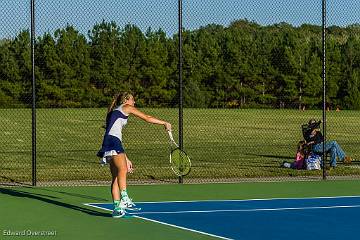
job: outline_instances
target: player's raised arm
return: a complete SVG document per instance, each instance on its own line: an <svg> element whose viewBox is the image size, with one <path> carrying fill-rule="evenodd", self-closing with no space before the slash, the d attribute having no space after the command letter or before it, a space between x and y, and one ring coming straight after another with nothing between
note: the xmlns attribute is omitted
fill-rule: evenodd
<svg viewBox="0 0 360 240"><path fill-rule="evenodd" d="M164 125L165 129L169 131L171 130L171 124L167 122L146 114L142 112L135 107L131 105L124 105L123 109L126 113L131 114L149 123L161 125Z"/></svg>

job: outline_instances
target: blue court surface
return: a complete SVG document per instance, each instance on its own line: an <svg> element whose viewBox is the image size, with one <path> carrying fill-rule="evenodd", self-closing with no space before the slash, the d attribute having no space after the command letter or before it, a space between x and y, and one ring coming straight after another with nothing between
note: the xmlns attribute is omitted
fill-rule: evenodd
<svg viewBox="0 0 360 240"><path fill-rule="evenodd" d="M138 218L210 236L220 239L260 240L269 239L279 240L300 239L304 240L313 239L360 240L360 196L344 196L340 197L295 198L260 199L244 200L218 200L184 201L144 202L139 202L135 204L142 210L136 211L128 211L128 215ZM106 203L88 203L86 205L111 211L112 209L112 204Z"/></svg>

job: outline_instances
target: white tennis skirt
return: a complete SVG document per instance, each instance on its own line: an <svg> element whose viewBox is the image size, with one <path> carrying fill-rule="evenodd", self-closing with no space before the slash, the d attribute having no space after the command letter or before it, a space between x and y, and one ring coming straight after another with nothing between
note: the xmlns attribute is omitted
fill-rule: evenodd
<svg viewBox="0 0 360 240"><path fill-rule="evenodd" d="M108 163L112 160L112 156L118 155L117 151L115 150L109 150L111 151L106 151L103 156L100 160L100 164L102 165L106 165Z"/></svg>

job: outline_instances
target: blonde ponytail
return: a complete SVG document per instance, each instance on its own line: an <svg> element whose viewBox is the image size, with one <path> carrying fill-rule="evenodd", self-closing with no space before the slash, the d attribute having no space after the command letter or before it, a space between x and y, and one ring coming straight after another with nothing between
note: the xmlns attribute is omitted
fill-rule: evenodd
<svg viewBox="0 0 360 240"><path fill-rule="evenodd" d="M125 92L121 94L119 93L115 94L109 107L108 108L108 113L112 111L117 106L124 103L132 97L134 96L129 92Z"/></svg>
<svg viewBox="0 0 360 240"><path fill-rule="evenodd" d="M108 113L110 113L115 107L116 106L118 105L118 101L119 101L120 94L118 93L119 94L115 94L109 107L108 108Z"/></svg>

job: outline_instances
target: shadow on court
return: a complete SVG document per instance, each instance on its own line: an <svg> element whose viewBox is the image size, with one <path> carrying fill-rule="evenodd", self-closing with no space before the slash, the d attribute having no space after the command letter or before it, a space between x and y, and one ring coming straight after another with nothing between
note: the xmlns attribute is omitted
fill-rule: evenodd
<svg viewBox="0 0 360 240"><path fill-rule="evenodd" d="M71 196L73 197L77 197L89 200L101 201L104 202L108 201L108 199L96 197L91 196L77 193L74 193L62 191L58 191L50 189L44 188L38 188L39 190L51 192L58 193L65 195Z"/></svg>
<svg viewBox="0 0 360 240"><path fill-rule="evenodd" d="M91 215L101 217L111 217L109 214L96 211L86 208L71 204L60 201L59 198L51 195L34 193L21 190L18 190L6 188L0 188L0 193L15 197L22 198L26 198L33 199L44 202L45 203L51 204L69 209L85 213Z"/></svg>

